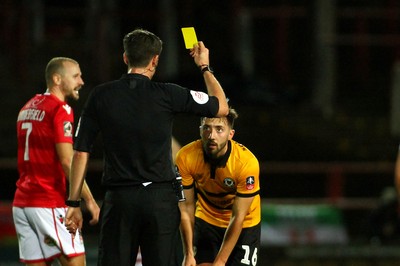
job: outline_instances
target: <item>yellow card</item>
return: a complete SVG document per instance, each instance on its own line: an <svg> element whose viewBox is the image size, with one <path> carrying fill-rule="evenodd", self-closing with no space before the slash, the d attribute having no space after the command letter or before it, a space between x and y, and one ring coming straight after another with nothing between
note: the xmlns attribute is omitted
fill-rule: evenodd
<svg viewBox="0 0 400 266"><path fill-rule="evenodd" d="M194 45L198 43L194 27L184 27L182 28L181 28L185 44L186 48L188 49L192 49Z"/></svg>

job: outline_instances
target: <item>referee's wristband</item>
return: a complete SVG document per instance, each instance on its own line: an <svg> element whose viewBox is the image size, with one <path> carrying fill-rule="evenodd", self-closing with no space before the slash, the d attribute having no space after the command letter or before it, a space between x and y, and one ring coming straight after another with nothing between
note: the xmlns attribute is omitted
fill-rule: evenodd
<svg viewBox="0 0 400 266"><path fill-rule="evenodd" d="M200 68L201 73L203 73L203 74L207 71L211 73L214 73L213 69L208 65L201 65Z"/></svg>
<svg viewBox="0 0 400 266"><path fill-rule="evenodd" d="M76 207L74 208L79 207L80 207L81 200L67 200L66 199L65 204L70 207Z"/></svg>

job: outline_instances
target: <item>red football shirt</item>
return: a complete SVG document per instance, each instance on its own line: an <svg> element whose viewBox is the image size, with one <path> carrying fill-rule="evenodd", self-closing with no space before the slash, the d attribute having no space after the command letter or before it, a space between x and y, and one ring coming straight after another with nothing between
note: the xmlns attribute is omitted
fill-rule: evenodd
<svg viewBox="0 0 400 266"><path fill-rule="evenodd" d="M74 117L72 108L65 102L61 101L56 97L48 93L36 95L20 110L17 121L18 157L18 164L19 178L16 184L17 188L14 199L13 206L24 207L64 207L66 196L66 178L57 154L55 144L60 143L73 143L73 125Z"/></svg>

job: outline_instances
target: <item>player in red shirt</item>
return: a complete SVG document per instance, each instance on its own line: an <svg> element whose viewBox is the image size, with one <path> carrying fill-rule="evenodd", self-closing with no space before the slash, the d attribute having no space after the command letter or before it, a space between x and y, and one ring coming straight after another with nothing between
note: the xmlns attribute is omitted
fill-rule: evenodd
<svg viewBox="0 0 400 266"><path fill-rule="evenodd" d="M45 76L48 89L44 94L37 94L25 104L19 113L17 120L18 164L19 177L13 203L13 216L19 243L20 261L28 265L46 265L58 258L62 265L85 265L85 251L81 234L73 238L66 229L64 222L67 209L65 202L66 198L67 179L69 175L71 162L73 154L73 132L74 116L72 108L67 104L66 99L78 100L80 90L84 83L79 65L75 60L63 57L58 57L50 60L46 68ZM93 197L89 188L85 182L82 195L92 216L91 224L97 223L100 209Z"/></svg>

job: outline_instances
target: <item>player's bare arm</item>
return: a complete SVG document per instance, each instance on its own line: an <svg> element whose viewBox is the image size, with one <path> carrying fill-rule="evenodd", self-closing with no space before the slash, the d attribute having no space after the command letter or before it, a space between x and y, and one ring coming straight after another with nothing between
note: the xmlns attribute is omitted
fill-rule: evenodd
<svg viewBox="0 0 400 266"><path fill-rule="evenodd" d="M183 266L195 266L196 262L194 256L193 246L194 224L195 216L194 218L195 208L195 201L194 188L189 189L185 189L184 191L186 199L185 201L179 203L179 207L181 212L181 224L180 228L182 236L183 245L184 251L184 257Z"/></svg>
<svg viewBox="0 0 400 266"><path fill-rule="evenodd" d="M232 209L232 215L223 240L222 244L213 264L214 266L221 265L225 265L233 249L237 242L243 227L243 221L254 198L254 197L247 198L243 197L236 197Z"/></svg>
<svg viewBox="0 0 400 266"><path fill-rule="evenodd" d="M69 181L68 179L70 171L71 164L73 153L73 148L71 143L59 143L55 144L57 154L62 167L65 175L67 179L67 181Z"/></svg>
<svg viewBox="0 0 400 266"><path fill-rule="evenodd" d="M63 169L68 183L69 181L69 177L71 168L71 164L73 155L73 148L71 143L57 143L56 146L56 150ZM91 214L92 218L89 223L92 225L98 224L100 209L93 196L85 180L84 182L82 192L82 197L84 200L87 208Z"/></svg>
<svg viewBox="0 0 400 266"><path fill-rule="evenodd" d="M86 172L86 168L89 158L89 153L85 152L75 151L73 157L71 168L70 179L70 189L69 196L68 200L77 201L81 199L82 189L84 182L84 177ZM82 212L80 207L69 207L67 211L66 218L66 222L65 224L68 230L71 234L75 234L77 230L81 230L83 222Z"/></svg>

